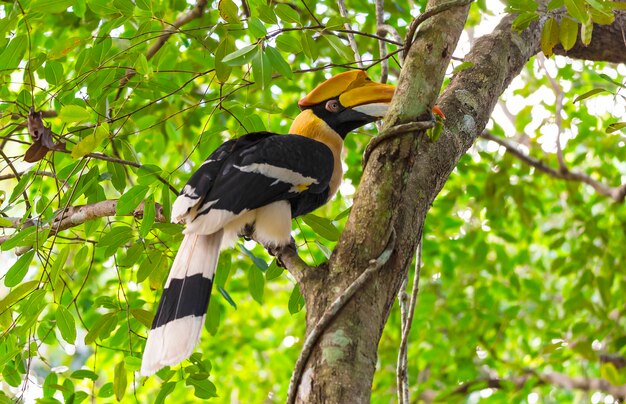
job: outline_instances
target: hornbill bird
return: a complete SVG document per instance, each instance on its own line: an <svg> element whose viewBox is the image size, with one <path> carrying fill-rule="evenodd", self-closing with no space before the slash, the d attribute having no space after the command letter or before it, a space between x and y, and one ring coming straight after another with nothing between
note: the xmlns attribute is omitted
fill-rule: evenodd
<svg viewBox="0 0 626 404"><path fill-rule="evenodd" d="M395 90L395 86L374 82L362 71L348 71L328 79L299 101L300 113L295 119L287 135L264 132L251 133L225 142L208 157L191 177L172 206L172 222L185 223L184 238L171 269L144 349L141 374L147 376L166 366L176 365L190 356L199 340L204 323L220 248L232 246L244 228L253 229L253 238L267 247L276 249L291 244L291 218L308 213L323 205L335 194L342 180L341 152L344 138L352 130L382 118L386 112Z"/></svg>

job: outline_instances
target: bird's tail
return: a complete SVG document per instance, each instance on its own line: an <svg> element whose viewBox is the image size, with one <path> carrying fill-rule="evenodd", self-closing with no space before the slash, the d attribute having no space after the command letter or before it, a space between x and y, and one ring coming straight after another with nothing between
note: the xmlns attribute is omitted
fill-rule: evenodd
<svg viewBox="0 0 626 404"><path fill-rule="evenodd" d="M141 374L145 376L151 375L163 367L176 365L190 356L198 342L204 324L210 296L211 289L219 255L223 234L222 230L209 235L186 234L176 256L165 286L144 350L141 369Z"/></svg>

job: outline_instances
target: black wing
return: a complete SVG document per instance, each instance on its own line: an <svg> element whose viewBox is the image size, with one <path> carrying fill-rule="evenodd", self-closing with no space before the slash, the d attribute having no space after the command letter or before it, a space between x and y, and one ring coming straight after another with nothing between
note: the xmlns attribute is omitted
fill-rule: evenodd
<svg viewBox="0 0 626 404"><path fill-rule="evenodd" d="M327 201L329 184L334 165L333 155L329 148L324 144L302 136L294 135L279 135L266 132L259 132L246 135L234 140L226 142L213 152L197 171L193 174L179 198L186 202L187 212L195 205L193 220L214 220L204 216L215 210L226 211L236 215L245 210L252 210L279 200L291 201L293 213L300 214L309 212Z"/></svg>

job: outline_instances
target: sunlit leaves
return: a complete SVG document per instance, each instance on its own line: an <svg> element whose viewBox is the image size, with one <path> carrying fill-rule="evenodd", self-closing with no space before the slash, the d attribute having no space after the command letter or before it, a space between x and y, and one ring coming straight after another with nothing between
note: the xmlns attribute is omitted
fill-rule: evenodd
<svg viewBox="0 0 626 404"><path fill-rule="evenodd" d="M61 108L61 110L59 114L59 118L64 122L70 123L75 122L79 122L86 121L91 119L91 115L85 108L78 105L68 105Z"/></svg>
<svg viewBox="0 0 626 404"><path fill-rule="evenodd" d="M56 325L60 332L63 339L67 342L71 344L75 343L76 337L76 326L73 315L66 308L61 305L60 304L57 308L55 315Z"/></svg>
<svg viewBox="0 0 626 404"><path fill-rule="evenodd" d="M540 44L542 52L548 57L552 55L553 47L559 43L559 22L554 18L550 18L545 24L541 34L541 40Z"/></svg>
<svg viewBox="0 0 626 404"><path fill-rule="evenodd" d="M121 401L125 394L128 382L127 377L127 373L125 367L125 362L121 361L115 366L113 387L114 393L117 401Z"/></svg>
<svg viewBox="0 0 626 404"><path fill-rule="evenodd" d="M239 66L248 63L256 56L258 45L248 45L225 56L222 60L223 63L230 66Z"/></svg>
<svg viewBox="0 0 626 404"><path fill-rule="evenodd" d="M24 35L18 35L10 41L0 53L0 71L4 74L17 68L27 49L27 37Z"/></svg>
<svg viewBox="0 0 626 404"><path fill-rule="evenodd" d="M118 201L116 207L116 211L118 215L123 215L131 213L143 200L147 193L150 188L146 185L136 185L123 194Z"/></svg>
<svg viewBox="0 0 626 404"><path fill-rule="evenodd" d="M578 23L568 17L564 17L561 21L560 25L559 34L559 38L560 42L565 50L569 50L575 45L578 33Z"/></svg>
<svg viewBox="0 0 626 404"><path fill-rule="evenodd" d="M575 18L581 23L587 22L591 18L588 12L585 4L585 0L565 0L564 2L567 10L570 15Z"/></svg>
<svg viewBox="0 0 626 404"><path fill-rule="evenodd" d="M99 146L101 142L109 136L109 127L107 123L103 123L96 127L91 134L82 139L72 150L72 154L71 154L73 158L80 158L90 153L94 150ZM76 110L76 114L74 119L79 118L78 110ZM66 120L70 118L66 116Z"/></svg>
<svg viewBox="0 0 626 404"><path fill-rule="evenodd" d="M7 287L13 287L19 284L23 280L27 273L30 264L34 256L34 251L32 250L26 253L19 258L15 263L8 271L5 276L4 281L4 285Z"/></svg>
<svg viewBox="0 0 626 404"><path fill-rule="evenodd" d="M265 282L265 278L262 271L255 264L249 268L248 272L248 276L249 290L251 295L258 303L263 304L264 288Z"/></svg>

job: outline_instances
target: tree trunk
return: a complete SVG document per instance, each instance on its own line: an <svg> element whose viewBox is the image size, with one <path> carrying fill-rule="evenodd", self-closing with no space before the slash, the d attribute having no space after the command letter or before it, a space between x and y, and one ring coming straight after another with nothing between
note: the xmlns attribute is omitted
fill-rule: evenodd
<svg viewBox="0 0 626 404"><path fill-rule="evenodd" d="M474 65L456 74L437 102L446 114L445 130L437 141L433 142L419 132L382 142L372 153L365 169L351 213L340 241L327 265L311 270L316 273L303 280L302 287L307 309L307 334L312 329L328 305L350 285L368 265L369 261L378 257L385 247L393 228L396 234L396 244L390 259L346 305L323 334L306 364L298 390L297 403L369 403L379 340L402 281L418 244L426 215L433 200L443 187L456 164L482 132L499 97L532 56L538 52L543 19L535 22L522 33L512 31L511 26L515 16L505 16L493 33L477 40L466 59ZM458 7L432 17L423 24L403 66L398 86L385 127L428 118L428 113L436 98L452 53L464 26L469 7ZM430 1L431 8L448 1ZM593 54L594 42L586 49Z"/></svg>

